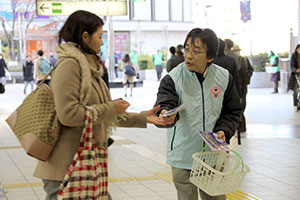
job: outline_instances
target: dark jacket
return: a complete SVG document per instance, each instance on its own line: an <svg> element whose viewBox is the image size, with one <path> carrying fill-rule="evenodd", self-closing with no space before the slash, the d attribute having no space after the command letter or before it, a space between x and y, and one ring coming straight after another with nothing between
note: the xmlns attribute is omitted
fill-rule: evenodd
<svg viewBox="0 0 300 200"><path fill-rule="evenodd" d="M57 60L54 56L50 56L49 62L50 60L50 66L53 67L54 67L57 61Z"/></svg>
<svg viewBox="0 0 300 200"><path fill-rule="evenodd" d="M26 61L25 65L23 65L23 71L24 81L33 81L34 65L32 61L28 62Z"/></svg>
<svg viewBox="0 0 300 200"><path fill-rule="evenodd" d="M166 67L167 72L170 72L171 71L170 64L170 60L174 58L176 56L172 54L170 58L167 62Z"/></svg>
<svg viewBox="0 0 300 200"><path fill-rule="evenodd" d="M241 97L240 80L237 68L237 65L234 59L234 58L231 57L224 54L225 53L220 54L220 52L216 58L213 63L218 65L228 70L232 76L239 95Z"/></svg>
<svg viewBox="0 0 300 200"><path fill-rule="evenodd" d="M290 66L291 72L291 73L288 83L288 90L294 90L297 84L296 77L296 72L299 67L298 56L294 53L291 58Z"/></svg>
<svg viewBox="0 0 300 200"><path fill-rule="evenodd" d="M0 77L5 77L5 68L8 70L6 63L5 63L4 59L0 59Z"/></svg>
<svg viewBox="0 0 300 200"><path fill-rule="evenodd" d="M217 122L214 128L214 131L223 130L224 124L226 124L226 130L224 130L226 137L227 142L229 143L230 138L233 136L237 127L239 118L242 111L242 107L236 90L235 84L233 84L233 79L231 75L229 75L229 82L227 88L225 92L221 113ZM157 96L157 100L155 106L159 105L161 106L157 113L158 116L159 112L164 109L169 110L179 106L179 97L176 91L175 85L170 75L166 75L162 80L160 84L159 90ZM202 74L196 74L200 85L205 79ZM169 125L166 127L171 127L175 125L176 121L181 117L177 114L174 125ZM162 126L157 126L160 127Z"/></svg>
<svg viewBox="0 0 300 200"><path fill-rule="evenodd" d="M183 54L181 55L177 55L173 57L169 60L169 68L167 68L167 72L169 72L179 64L183 62L184 62L184 58Z"/></svg>
<svg viewBox="0 0 300 200"><path fill-rule="evenodd" d="M109 89L109 78L108 71L104 63L105 62L102 62L103 74L101 78L103 79Z"/></svg>

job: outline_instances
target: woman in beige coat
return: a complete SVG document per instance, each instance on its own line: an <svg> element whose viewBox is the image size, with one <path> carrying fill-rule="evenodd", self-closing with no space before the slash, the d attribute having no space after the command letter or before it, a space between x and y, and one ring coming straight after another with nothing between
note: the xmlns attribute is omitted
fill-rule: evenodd
<svg viewBox="0 0 300 200"><path fill-rule="evenodd" d="M43 179L44 185L44 189L47 193L46 200L52 200L56 199L59 187L66 173L79 146L81 136L84 124L85 108L88 106L93 109L93 130L98 147L107 148L107 144L108 134L112 127L116 126L131 127L146 127L146 122L165 125L169 122L165 119L156 117L154 113L159 107L139 113L129 113L125 112L129 105L127 101L120 99L112 101L107 86L101 78L103 71L101 65L100 58L96 55L100 52L102 43L102 31L103 21L96 15L86 11L77 11L71 14L59 33L59 44L56 50L58 57L58 63L52 77L51 86L53 92L56 112L59 120L62 126L59 140L49 159L45 162L39 161L33 176ZM62 40L66 43L61 44Z"/></svg>

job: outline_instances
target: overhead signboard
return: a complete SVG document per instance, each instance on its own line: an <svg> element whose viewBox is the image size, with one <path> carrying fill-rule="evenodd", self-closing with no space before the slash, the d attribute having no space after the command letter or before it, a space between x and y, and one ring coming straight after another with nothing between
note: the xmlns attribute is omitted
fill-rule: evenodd
<svg viewBox="0 0 300 200"><path fill-rule="evenodd" d="M81 10L85 10L96 14L100 16L128 15L127 14L127 0L111 0L113 1L105 0L82 1L74 0L63 0L59 1L43 0L36 0L36 6L37 15L40 16L68 16L74 12L74 11Z"/></svg>

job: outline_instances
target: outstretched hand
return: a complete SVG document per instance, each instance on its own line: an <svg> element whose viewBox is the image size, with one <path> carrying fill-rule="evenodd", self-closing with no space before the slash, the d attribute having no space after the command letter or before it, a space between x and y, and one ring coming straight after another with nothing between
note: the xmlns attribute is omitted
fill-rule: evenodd
<svg viewBox="0 0 300 200"><path fill-rule="evenodd" d="M166 118L158 117L155 115L155 113L160 107L160 105L157 106L152 109L148 111L147 116L146 118L148 123L152 123L153 124L166 126L166 125L174 123L170 118Z"/></svg>
<svg viewBox="0 0 300 200"><path fill-rule="evenodd" d="M130 105L128 102L122 99L116 99L118 100L114 100L113 103L115 107L116 113L119 114L123 114Z"/></svg>

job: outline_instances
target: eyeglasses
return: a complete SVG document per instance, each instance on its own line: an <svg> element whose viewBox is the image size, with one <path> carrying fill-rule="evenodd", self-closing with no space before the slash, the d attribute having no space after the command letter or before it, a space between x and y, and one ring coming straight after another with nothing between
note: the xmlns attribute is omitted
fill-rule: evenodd
<svg viewBox="0 0 300 200"><path fill-rule="evenodd" d="M206 53L208 52L204 52L193 50L191 50L187 48L185 48L184 51L185 54L192 54L197 56L198 55L205 53Z"/></svg>

